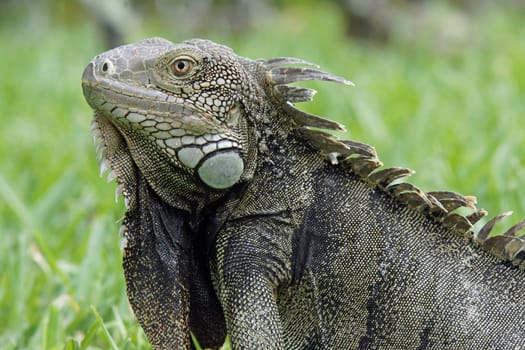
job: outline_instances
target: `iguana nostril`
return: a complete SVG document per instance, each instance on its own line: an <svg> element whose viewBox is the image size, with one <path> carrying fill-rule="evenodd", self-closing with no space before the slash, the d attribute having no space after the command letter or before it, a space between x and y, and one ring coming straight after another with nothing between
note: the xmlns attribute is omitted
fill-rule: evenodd
<svg viewBox="0 0 525 350"><path fill-rule="evenodd" d="M115 65L113 63L110 59L106 58L100 65L100 61L98 67L98 69L100 73L105 74L109 74L113 73Z"/></svg>

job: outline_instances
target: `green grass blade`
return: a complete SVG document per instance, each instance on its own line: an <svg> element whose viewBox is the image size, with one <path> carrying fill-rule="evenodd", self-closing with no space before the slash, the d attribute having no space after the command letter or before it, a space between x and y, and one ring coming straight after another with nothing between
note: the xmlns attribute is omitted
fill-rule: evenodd
<svg viewBox="0 0 525 350"><path fill-rule="evenodd" d="M91 305L91 309L95 316L101 328L106 339L111 346L111 349L115 350L119 350L118 346L117 345L113 339L104 323L103 319L102 318L99 314L96 309L93 305Z"/></svg>

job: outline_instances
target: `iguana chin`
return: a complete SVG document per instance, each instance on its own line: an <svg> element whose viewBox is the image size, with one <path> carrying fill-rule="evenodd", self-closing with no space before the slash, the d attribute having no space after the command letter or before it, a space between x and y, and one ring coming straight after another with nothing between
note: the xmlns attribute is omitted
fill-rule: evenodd
<svg viewBox="0 0 525 350"><path fill-rule="evenodd" d="M176 45L162 38L152 38L114 49L95 57L84 71L82 83L86 100L95 111L92 130L102 157L102 173L109 168L128 207L123 224L123 263L130 304L154 349L191 348L190 331L204 347L219 347L228 332L234 349L525 349L525 276L522 271L525 245L518 233L525 225L522 221L502 235L488 237L493 225L509 213L497 216L475 233L471 226L487 213L474 207L474 198L446 191L425 193L400 179L412 173L406 168L382 168L373 148L361 143L339 139L319 129L340 130L340 124L297 110L294 103L311 100L315 91L289 84L305 80L326 80L350 85L349 81L321 71L309 62L294 58L250 59L237 56L230 48L197 38ZM472 208L470 216L456 213L459 207Z"/></svg>

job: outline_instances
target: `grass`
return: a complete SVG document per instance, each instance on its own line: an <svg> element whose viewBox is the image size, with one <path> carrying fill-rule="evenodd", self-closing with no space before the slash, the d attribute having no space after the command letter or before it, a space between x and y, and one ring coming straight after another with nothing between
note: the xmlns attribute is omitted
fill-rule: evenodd
<svg viewBox="0 0 525 350"><path fill-rule="evenodd" d="M124 211L122 201L114 204L114 185L101 181L89 132L90 110L83 100L80 87L80 75L89 59L103 50L91 22L75 13L54 20L17 15L0 20L1 81L0 180L0 341L3 349L150 349L127 304L120 260L118 222ZM305 7L289 7L260 26L242 34L212 33L209 37L233 47L242 55L255 58L282 55L297 56L320 64L325 69L353 80L358 87L352 89L326 84L313 84L320 92L316 103L303 106L308 110L339 120L348 126L348 137L373 144L386 166L403 165L418 170L412 181L426 190L445 189L477 195L479 203L493 214L512 208L517 214L503 225L508 226L525 216L525 154L524 121L525 113L525 28L518 13L496 10L473 19L470 38L458 48L444 51L433 46L431 33L422 32L418 39L408 40L401 35L385 46L367 44L344 37L338 12L327 6L313 11ZM177 41L183 38L158 25L148 23L129 34L128 41L134 41L146 36L161 35Z"/></svg>

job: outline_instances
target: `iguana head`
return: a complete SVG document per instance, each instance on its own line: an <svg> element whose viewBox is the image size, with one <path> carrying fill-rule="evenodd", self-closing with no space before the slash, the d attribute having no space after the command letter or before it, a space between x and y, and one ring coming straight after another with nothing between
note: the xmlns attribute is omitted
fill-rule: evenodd
<svg viewBox="0 0 525 350"><path fill-rule="evenodd" d="M245 79L244 68L229 48L203 40L192 40L177 45L160 38L150 38L137 43L116 48L95 57L85 69L82 82L85 99L95 111L94 126L95 132L104 144L106 160L117 178L124 178L131 164L123 164L121 157L110 157L117 147L129 152L128 161L137 165L153 188L163 197L170 197L171 192L185 192L184 197L192 197L201 192L227 189L250 176L246 169L249 162L247 157L250 147L243 102L250 93L249 79Z"/></svg>

